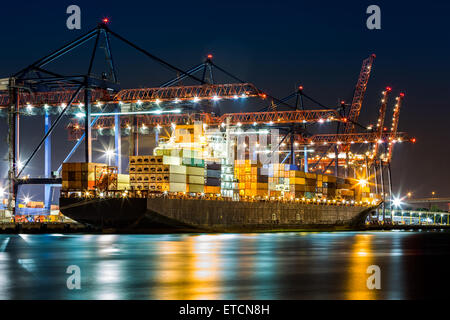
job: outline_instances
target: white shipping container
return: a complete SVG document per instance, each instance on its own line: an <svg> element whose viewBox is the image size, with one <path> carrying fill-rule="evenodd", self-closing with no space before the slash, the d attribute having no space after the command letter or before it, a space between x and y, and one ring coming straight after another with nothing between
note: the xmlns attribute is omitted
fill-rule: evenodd
<svg viewBox="0 0 450 320"><path fill-rule="evenodd" d="M166 165L171 165L180 166L182 162L182 158L178 157L168 156L163 156L163 164Z"/></svg>
<svg viewBox="0 0 450 320"><path fill-rule="evenodd" d="M170 165L169 168L169 173L180 174L186 174L186 166L178 165Z"/></svg>
<svg viewBox="0 0 450 320"><path fill-rule="evenodd" d="M129 183L130 181L130 176L126 174L119 174L118 173L117 178L118 183Z"/></svg>
<svg viewBox="0 0 450 320"><path fill-rule="evenodd" d="M169 185L169 192L186 192L187 185L186 183L182 183L170 182Z"/></svg>
<svg viewBox="0 0 450 320"><path fill-rule="evenodd" d="M222 188L221 193L223 197L227 197L232 198L233 196L233 190L223 190Z"/></svg>
<svg viewBox="0 0 450 320"><path fill-rule="evenodd" d="M202 155L203 155L201 151L194 150L188 149L183 149L182 154L183 157L190 158L195 158L202 157Z"/></svg>

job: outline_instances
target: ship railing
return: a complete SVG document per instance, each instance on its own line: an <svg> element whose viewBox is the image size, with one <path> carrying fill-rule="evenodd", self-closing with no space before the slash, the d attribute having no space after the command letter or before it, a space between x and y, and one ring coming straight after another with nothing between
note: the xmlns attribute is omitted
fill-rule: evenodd
<svg viewBox="0 0 450 320"><path fill-rule="evenodd" d="M117 198L148 198L152 199L161 198L187 200L209 200L233 202L237 201L246 202L265 202L296 203L311 204L321 206L364 206L368 207L375 206L379 203L375 200L371 201L356 201L348 199L336 199L314 198L295 198L273 197L267 197L241 196L238 200L228 197L224 197L217 195L210 195L199 193L183 193L157 192L149 190L139 190L134 189L130 190L88 190L84 191L76 190L61 190L61 197L66 198L74 198L87 199L102 198L106 199Z"/></svg>

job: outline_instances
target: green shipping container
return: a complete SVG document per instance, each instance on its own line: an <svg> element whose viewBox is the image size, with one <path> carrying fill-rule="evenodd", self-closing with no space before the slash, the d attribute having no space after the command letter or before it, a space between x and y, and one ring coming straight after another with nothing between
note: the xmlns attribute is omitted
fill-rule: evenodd
<svg viewBox="0 0 450 320"><path fill-rule="evenodd" d="M182 164L187 166L200 167L205 167L205 162L203 159L195 158L182 158Z"/></svg>

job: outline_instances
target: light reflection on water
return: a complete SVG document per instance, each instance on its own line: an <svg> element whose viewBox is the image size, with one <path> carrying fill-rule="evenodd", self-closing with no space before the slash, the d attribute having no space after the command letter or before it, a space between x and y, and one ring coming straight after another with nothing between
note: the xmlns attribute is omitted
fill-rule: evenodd
<svg viewBox="0 0 450 320"><path fill-rule="evenodd" d="M355 300L369 300L376 299L377 297L378 290L368 290L366 282L367 283L368 274L366 273L368 266L374 265L374 259L372 251L372 243L374 236L373 234L357 234L354 238L354 242L351 249L351 254L349 260L347 294L346 299Z"/></svg>
<svg viewBox="0 0 450 320"><path fill-rule="evenodd" d="M0 235L0 264L0 299L256 299L397 299L422 297L422 284L417 282L421 275L421 268L411 268L411 262L418 266L442 255L448 255L450 233L402 232L372 232L292 233L168 235ZM77 265L81 268L82 290L68 290L66 286L67 277L66 270L69 265ZM366 271L369 265L377 265L381 267L382 290L368 290L365 284L369 275Z"/></svg>

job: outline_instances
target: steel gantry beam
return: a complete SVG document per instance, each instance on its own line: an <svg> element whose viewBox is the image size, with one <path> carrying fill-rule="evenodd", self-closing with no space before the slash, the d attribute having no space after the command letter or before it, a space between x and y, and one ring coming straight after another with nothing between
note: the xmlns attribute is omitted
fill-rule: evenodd
<svg viewBox="0 0 450 320"><path fill-rule="evenodd" d="M139 125L149 127L179 125L201 121L209 125L220 125L228 121L232 125L270 125L300 123L311 123L335 121L345 121L338 116L337 110L294 110L290 111L251 112L245 113L226 113L219 117L213 115L209 113L183 114L178 114L174 113L158 115L140 115L137 111ZM99 119L93 129L113 129L115 120L112 115L107 114ZM68 125L69 133L70 137L78 139L81 135L83 131L81 125L75 122ZM132 126L128 118L121 118L121 127L126 129Z"/></svg>
<svg viewBox="0 0 450 320"><path fill-rule="evenodd" d="M236 83L234 84L213 84L203 85L185 86L158 88L130 89L125 89L118 92L114 97L114 101L119 101L127 103L146 102L173 101L179 99L176 101L181 101L199 99L212 99L216 100L221 99L237 99L241 97L263 97L263 95L253 84L247 83Z"/></svg>
<svg viewBox="0 0 450 320"><path fill-rule="evenodd" d="M124 89L113 95L106 90L102 89L92 89L90 102L113 103L161 102L166 101L174 102L189 100L195 101L209 99L207 100L235 99L251 97L265 97L264 93L261 93L252 83L234 83L230 84L213 84L186 86L149 88L129 89ZM30 105L34 107L58 107L62 104L66 103L72 96L75 90L60 90L62 91L40 92L34 93L22 92L20 96L21 108ZM9 94L0 94L0 108L6 108L9 104ZM74 103L85 103L84 94L84 89L74 98Z"/></svg>
<svg viewBox="0 0 450 320"><path fill-rule="evenodd" d="M47 108L50 107L59 107L62 105L67 104L77 90L59 90L61 91L39 92L32 93L28 92L21 92L19 96L20 104L20 108L35 107ZM110 94L106 89L91 89L91 102L102 101L107 101L111 100ZM9 104L9 95L4 94L0 94L0 108L6 108ZM84 93L84 89L78 93L74 99L74 104L85 103Z"/></svg>
<svg viewBox="0 0 450 320"><path fill-rule="evenodd" d="M350 134L323 134L315 135L311 137L303 138L298 139L297 142L303 144L317 145L338 144L361 144L378 143L382 143L392 137L390 133L386 133L382 135L380 141L377 137L376 133L354 133ZM407 142L409 141L413 142L414 138L410 139L406 133L397 133L393 140L397 142Z"/></svg>

